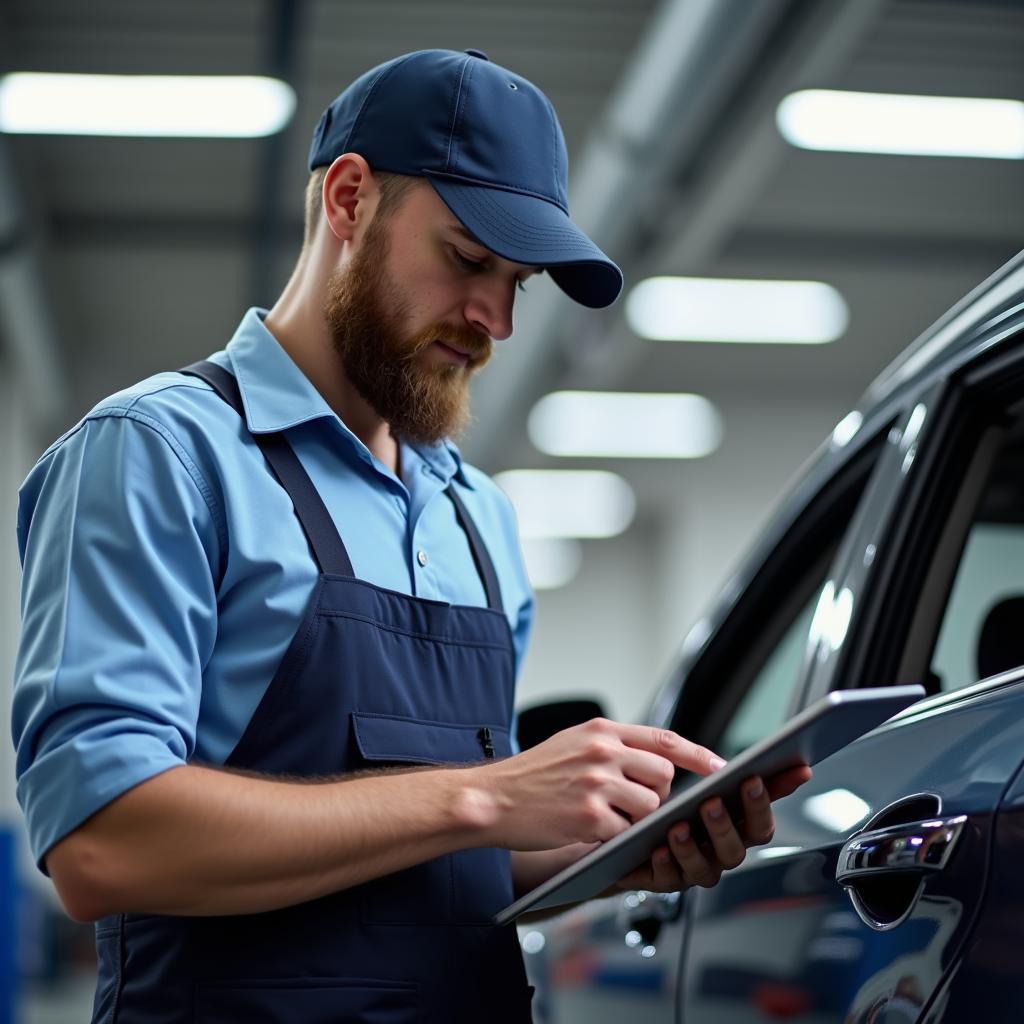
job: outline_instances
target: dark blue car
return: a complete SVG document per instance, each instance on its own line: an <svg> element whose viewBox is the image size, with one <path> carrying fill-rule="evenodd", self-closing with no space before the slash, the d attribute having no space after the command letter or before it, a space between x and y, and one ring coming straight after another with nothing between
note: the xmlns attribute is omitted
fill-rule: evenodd
<svg viewBox="0 0 1024 1024"><path fill-rule="evenodd" d="M884 373L821 449L716 606L690 632L680 663L648 716L728 756L776 730L785 719L831 690L920 682L930 696L815 768L813 781L776 806L777 835L713 888L668 895L633 893L583 905L520 931L533 981L537 1022L736 1024L789 1021L805 1024L896 1024L900 1022L1020 1022L1024 1013L1024 252L953 308Z"/></svg>

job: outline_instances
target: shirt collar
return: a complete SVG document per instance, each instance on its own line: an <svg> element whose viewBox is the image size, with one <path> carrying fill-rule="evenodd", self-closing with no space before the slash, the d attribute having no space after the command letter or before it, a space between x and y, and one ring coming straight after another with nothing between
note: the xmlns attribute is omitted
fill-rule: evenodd
<svg viewBox="0 0 1024 1024"><path fill-rule="evenodd" d="M332 420L365 460L373 462L373 458L366 447L337 415L263 322L268 310L254 307L247 310L226 349L240 390L248 428L254 434L276 433L322 417ZM413 451L445 482L454 478L469 489L473 486L463 469L461 452L453 442L445 440L432 445L422 444L402 446Z"/></svg>
<svg viewBox="0 0 1024 1024"><path fill-rule="evenodd" d="M446 484L453 478L468 489L475 490L474 486L465 472L461 453L456 445L448 439L431 445L425 444L402 444L403 470L408 465L409 453L413 453L436 476Z"/></svg>

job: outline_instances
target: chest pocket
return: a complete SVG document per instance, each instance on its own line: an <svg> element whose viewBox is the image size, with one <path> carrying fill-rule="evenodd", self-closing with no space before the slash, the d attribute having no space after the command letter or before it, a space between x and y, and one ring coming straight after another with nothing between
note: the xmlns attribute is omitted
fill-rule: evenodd
<svg viewBox="0 0 1024 1024"><path fill-rule="evenodd" d="M360 887L360 919L369 925L490 925L492 916L513 901L510 851L496 848L477 848L454 852L372 881ZM362 768L410 765L466 765L486 761L490 750L495 758L512 755L508 729L491 724L458 724L352 711L353 732Z"/></svg>

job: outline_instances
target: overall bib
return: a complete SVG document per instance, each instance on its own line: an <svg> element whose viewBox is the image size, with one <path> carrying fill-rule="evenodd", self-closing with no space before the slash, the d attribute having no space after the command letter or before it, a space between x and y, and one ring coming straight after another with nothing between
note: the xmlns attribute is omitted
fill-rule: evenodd
<svg viewBox="0 0 1024 1024"><path fill-rule="evenodd" d="M429 1022L530 1022L530 996L515 927L494 927L491 916L514 900L508 850L470 848L313 901L254 915L199 917L123 914L103 919L96 927L99 974L93 1021L115 1024L221 1024L311 1024ZM321 499L284 435L253 435L289 495L321 571L300 626L260 704L225 765L272 774L323 776L389 766L465 763L511 754L509 732L514 680L514 651L494 569L481 537L451 484L447 490L485 586L489 608L456 606L386 590L355 578L347 552ZM215 364L204 360L183 370L205 380L245 418L235 377Z"/></svg>

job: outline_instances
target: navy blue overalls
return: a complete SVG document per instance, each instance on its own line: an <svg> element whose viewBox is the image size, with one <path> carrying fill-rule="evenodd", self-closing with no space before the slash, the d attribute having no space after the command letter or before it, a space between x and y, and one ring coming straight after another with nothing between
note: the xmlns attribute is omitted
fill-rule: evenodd
<svg viewBox="0 0 1024 1024"><path fill-rule="evenodd" d="M473 849L456 852L330 896L271 912L243 916L191 917L125 914L97 922L99 974L93 1021L138 1024L230 1022L272 1024L529 1022L531 996L514 927L494 927L490 916L514 900L508 850ZM386 590L355 578L347 552L321 499L283 434L253 435L289 495L321 571L298 630L258 708L225 764L271 774L326 776L374 767L469 762L510 754L509 729L513 695L514 652L493 565L476 528L451 485L447 489L486 589L488 608L456 606ZM205 360L182 371L202 377L245 418L235 377Z"/></svg>

